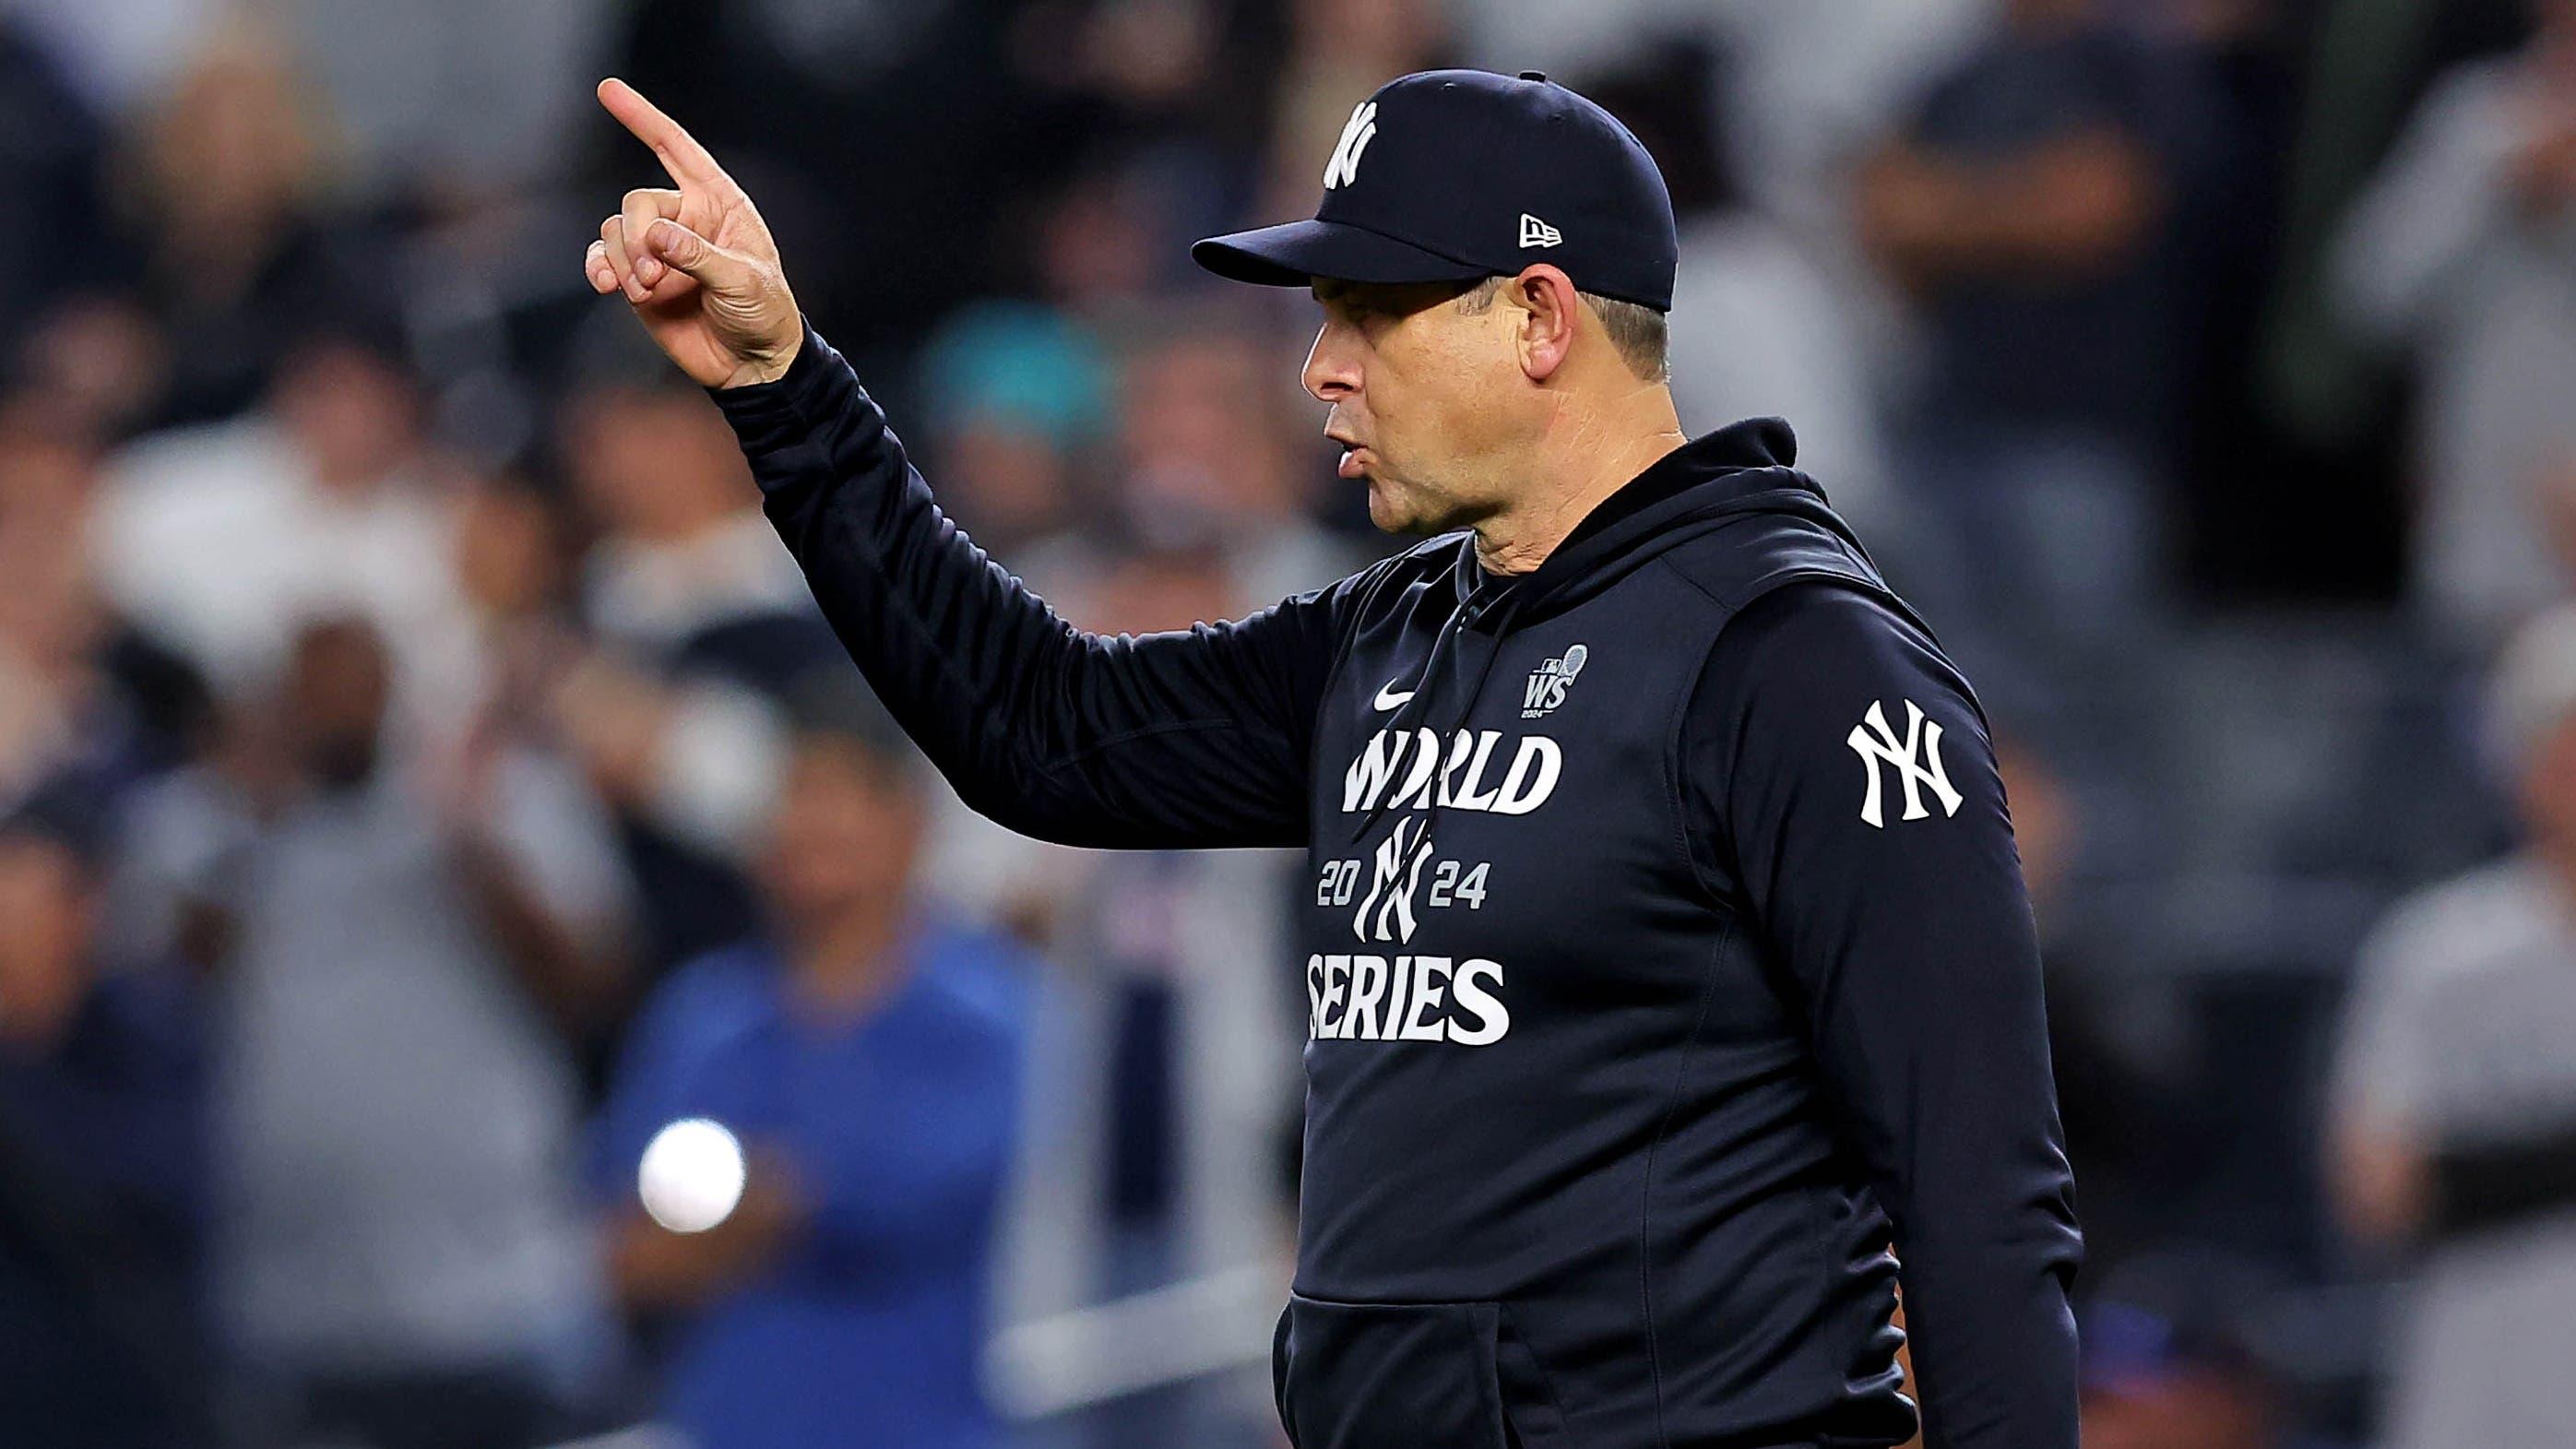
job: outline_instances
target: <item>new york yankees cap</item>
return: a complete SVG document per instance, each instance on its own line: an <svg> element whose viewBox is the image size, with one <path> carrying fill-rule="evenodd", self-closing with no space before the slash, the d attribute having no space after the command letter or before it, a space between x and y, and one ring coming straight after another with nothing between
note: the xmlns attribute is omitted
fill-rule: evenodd
<svg viewBox="0 0 2576 1449"><path fill-rule="evenodd" d="M1201 240L1191 250L1197 264L1225 278L1267 285L1302 286L1317 278L1388 284L1506 277L1539 260L1559 266L1581 290L1669 311L1677 261L1676 227L1670 196L1657 165L1630 131L1597 104L1532 70L1513 78L1473 69L1411 73L1386 84L1355 109L1324 172L1323 197L1314 218Z"/></svg>

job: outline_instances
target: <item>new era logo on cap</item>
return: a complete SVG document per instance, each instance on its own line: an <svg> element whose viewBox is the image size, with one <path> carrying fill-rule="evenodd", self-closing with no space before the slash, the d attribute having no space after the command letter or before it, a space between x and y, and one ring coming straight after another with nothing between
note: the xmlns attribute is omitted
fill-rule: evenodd
<svg viewBox="0 0 2576 1449"><path fill-rule="evenodd" d="M1557 228L1527 213L1522 213L1519 219L1519 245L1523 248L1548 248L1560 245L1563 239Z"/></svg>

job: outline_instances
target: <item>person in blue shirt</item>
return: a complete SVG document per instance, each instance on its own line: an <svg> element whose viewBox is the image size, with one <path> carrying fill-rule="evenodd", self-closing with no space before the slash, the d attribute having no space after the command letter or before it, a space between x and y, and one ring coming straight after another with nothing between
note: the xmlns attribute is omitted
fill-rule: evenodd
<svg viewBox="0 0 2576 1449"><path fill-rule="evenodd" d="M665 1330L662 1417L708 1449L900 1444L909 1449L978 1449L996 1438L975 1374L984 1336L990 1236L1014 1136L1026 961L1007 942L948 923L920 905L911 886L926 816L925 764L851 671L840 668L791 692L792 764L757 872L770 922L768 937L708 955L680 969L646 1002L616 1075L600 1128L597 1168L612 1283L628 1310ZM643 1211L636 1184L643 1151L664 1126L690 1117L716 1120L742 1141L749 1168L739 1204L705 1232L670 1232Z"/></svg>

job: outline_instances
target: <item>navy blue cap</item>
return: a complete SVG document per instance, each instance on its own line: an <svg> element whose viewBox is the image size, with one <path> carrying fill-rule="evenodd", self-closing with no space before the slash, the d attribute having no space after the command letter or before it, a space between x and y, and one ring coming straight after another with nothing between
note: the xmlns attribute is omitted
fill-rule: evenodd
<svg viewBox="0 0 2576 1449"><path fill-rule="evenodd" d="M1355 109L1324 172L1324 193L1315 218L1198 241L1191 255L1203 268L1232 280L1299 287L1318 277L1370 283L1462 281L1512 274L1539 260L1561 267L1581 290L1665 310L1671 307L1678 248L1672 204L1662 174L1633 134L1599 105L1533 71L1514 78L1470 69L1414 73L1391 81Z"/></svg>

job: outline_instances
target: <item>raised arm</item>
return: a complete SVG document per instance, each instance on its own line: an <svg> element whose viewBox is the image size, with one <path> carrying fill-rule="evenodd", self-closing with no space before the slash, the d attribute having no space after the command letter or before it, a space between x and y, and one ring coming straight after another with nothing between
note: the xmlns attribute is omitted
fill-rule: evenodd
<svg viewBox="0 0 2576 1449"><path fill-rule="evenodd" d="M839 356L804 324L783 276L775 245L748 198L687 133L631 89L612 79L601 86L602 103L659 156L678 189L631 191L585 260L595 290L623 294L665 353L713 394L742 441L771 519L805 571L827 618L880 697L970 806L1014 830L1061 843L1112 847L1293 846L1306 841L1308 744L1350 582L1291 599L1247 620L1137 637L1093 635L1071 627L945 518L880 411Z"/></svg>

